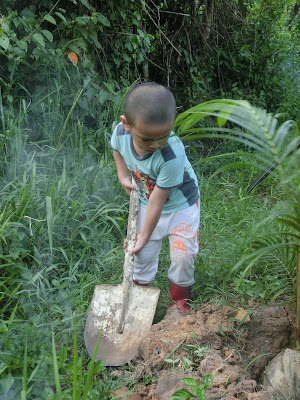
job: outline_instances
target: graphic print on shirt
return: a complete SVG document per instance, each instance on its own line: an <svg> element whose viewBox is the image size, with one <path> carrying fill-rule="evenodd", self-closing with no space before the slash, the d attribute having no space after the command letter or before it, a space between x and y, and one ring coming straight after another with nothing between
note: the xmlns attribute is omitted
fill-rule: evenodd
<svg viewBox="0 0 300 400"><path fill-rule="evenodd" d="M156 184L156 181L148 175L144 173L141 171L136 167L136 172L134 172L132 168L128 167L129 171L135 182L138 188L140 197L145 201L149 200L150 196L154 189ZM166 202L166 204L169 200L169 197L168 195Z"/></svg>
<svg viewBox="0 0 300 400"><path fill-rule="evenodd" d="M135 172L131 169L130 168L130 172L138 187L140 195L144 200L149 200L149 198L154 189L156 181L148 175L141 172L140 172L137 167Z"/></svg>

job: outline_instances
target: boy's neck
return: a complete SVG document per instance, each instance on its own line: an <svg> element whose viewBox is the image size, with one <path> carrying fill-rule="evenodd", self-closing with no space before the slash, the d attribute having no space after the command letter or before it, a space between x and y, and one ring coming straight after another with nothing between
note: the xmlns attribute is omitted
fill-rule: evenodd
<svg viewBox="0 0 300 400"><path fill-rule="evenodd" d="M147 152L139 148L135 143L133 139L132 138L134 148L138 156L142 156L146 154Z"/></svg>

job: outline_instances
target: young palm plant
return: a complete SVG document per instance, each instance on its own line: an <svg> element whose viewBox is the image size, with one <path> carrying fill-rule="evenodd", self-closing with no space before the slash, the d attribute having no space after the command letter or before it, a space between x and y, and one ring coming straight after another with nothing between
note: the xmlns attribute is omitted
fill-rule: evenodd
<svg viewBox="0 0 300 400"><path fill-rule="evenodd" d="M263 171L255 184L257 184L269 174L281 185L284 196L284 207L279 211L273 211L267 220L278 220L283 228L279 235L275 235L271 238L265 238L260 242L265 244L250 255L243 258L233 267L232 271L237 270L243 263L248 262L248 269L258 261L269 256L270 252L280 249L285 252L290 249L295 253L295 267L292 271L293 279L296 283L296 341L299 346L300 332L300 173L300 162L299 135L297 123L289 120L279 125L278 117L253 106L246 101L228 100L215 100L200 104L178 115L174 128L177 135L182 135L184 140L207 139L224 139L239 142L243 150L236 153L225 154L221 156L235 155L239 157L239 161L229 164L232 168L256 166L259 171ZM210 127L202 127L201 123L205 117L210 117L209 121L217 119ZM209 159L197 161L201 163ZM213 159L218 156L208 158Z"/></svg>

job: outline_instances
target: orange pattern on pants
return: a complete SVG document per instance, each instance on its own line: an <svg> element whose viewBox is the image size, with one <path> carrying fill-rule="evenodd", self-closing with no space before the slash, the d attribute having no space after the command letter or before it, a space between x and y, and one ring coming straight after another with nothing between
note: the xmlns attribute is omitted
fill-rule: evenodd
<svg viewBox="0 0 300 400"><path fill-rule="evenodd" d="M200 212L198 204L194 204L193 206L170 214L162 214L159 221L148 242L140 252L135 257L135 266L133 275L133 279L142 284L146 284L153 281L157 272L159 255L163 237L169 237L171 264L168 271L168 277L170 281L179 286L185 287L190 286L194 283L194 261L199 250L198 233L200 218ZM143 224L146 209L140 207L139 213L138 232L140 232Z"/></svg>
<svg viewBox="0 0 300 400"><path fill-rule="evenodd" d="M175 239L171 242L170 243L171 249L174 257L179 260L179 261L184 259L187 255L187 247L184 241L177 239Z"/></svg>

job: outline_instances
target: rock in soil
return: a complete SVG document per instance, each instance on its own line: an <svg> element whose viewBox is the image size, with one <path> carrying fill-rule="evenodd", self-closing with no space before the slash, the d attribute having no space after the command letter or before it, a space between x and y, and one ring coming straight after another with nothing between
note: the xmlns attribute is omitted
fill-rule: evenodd
<svg viewBox="0 0 300 400"><path fill-rule="evenodd" d="M273 396L279 400L291 400L300 399L300 352L289 349L286 350L277 355L270 363L267 367L264 376L264 386L265 390L269 391Z"/></svg>

